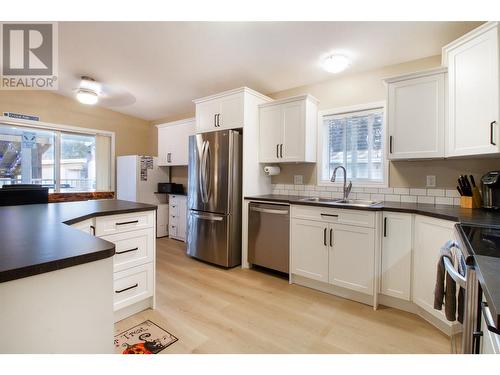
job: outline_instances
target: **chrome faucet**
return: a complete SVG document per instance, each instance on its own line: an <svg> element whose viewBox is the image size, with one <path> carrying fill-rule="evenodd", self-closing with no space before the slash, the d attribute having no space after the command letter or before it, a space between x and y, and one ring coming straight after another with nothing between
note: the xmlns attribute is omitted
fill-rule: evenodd
<svg viewBox="0 0 500 375"><path fill-rule="evenodd" d="M348 186L346 186L347 180L347 176L346 169L342 166L337 166L334 170L331 178L331 182L335 182L336 177L336 173L339 168L341 168L343 170L344 174L343 193L343 199L344 201L347 200L352 188L352 181L350 181Z"/></svg>

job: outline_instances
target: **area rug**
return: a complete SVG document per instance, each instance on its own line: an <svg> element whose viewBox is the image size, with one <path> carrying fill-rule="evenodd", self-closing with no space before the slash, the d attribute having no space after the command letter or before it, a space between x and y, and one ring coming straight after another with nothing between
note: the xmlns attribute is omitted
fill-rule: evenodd
<svg viewBox="0 0 500 375"><path fill-rule="evenodd" d="M178 340L175 336L170 333L149 320L146 321L127 330L115 336L114 342L115 348L115 353L120 354L157 354Z"/></svg>

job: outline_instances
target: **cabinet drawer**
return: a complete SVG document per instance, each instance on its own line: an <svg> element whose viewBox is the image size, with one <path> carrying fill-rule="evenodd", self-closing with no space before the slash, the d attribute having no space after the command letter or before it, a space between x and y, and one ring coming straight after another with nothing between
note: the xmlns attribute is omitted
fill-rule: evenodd
<svg viewBox="0 0 500 375"><path fill-rule="evenodd" d="M103 239L114 243L116 248L114 258L114 271L116 272L142 264L153 261L154 247L154 229L152 228L121 233L101 237Z"/></svg>
<svg viewBox="0 0 500 375"><path fill-rule="evenodd" d="M343 209L324 207L316 207L301 205L292 205L291 212L292 217L300 219L322 221L326 222L374 228L375 226L375 212L371 212L351 209Z"/></svg>
<svg viewBox="0 0 500 375"><path fill-rule="evenodd" d="M153 263L148 263L143 265L131 268L114 274L114 311L118 310L152 296L153 292L154 274Z"/></svg>
<svg viewBox="0 0 500 375"><path fill-rule="evenodd" d="M120 233L135 230L149 228L154 228L155 224L155 211L146 211L144 212L136 212L128 214L114 215L99 217L96 218L96 236L102 236Z"/></svg>
<svg viewBox="0 0 500 375"><path fill-rule="evenodd" d="M170 223L169 226L169 236L172 237L177 237L178 233L178 228L177 224L174 224Z"/></svg>

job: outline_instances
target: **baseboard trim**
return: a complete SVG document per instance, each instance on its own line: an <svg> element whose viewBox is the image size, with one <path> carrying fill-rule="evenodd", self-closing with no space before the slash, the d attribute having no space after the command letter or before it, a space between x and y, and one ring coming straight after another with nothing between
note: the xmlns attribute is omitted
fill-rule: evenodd
<svg viewBox="0 0 500 375"><path fill-rule="evenodd" d="M148 297L148 298L114 312L114 321L115 323L124 319L130 316L138 313L144 310L154 307L154 301L153 297Z"/></svg>

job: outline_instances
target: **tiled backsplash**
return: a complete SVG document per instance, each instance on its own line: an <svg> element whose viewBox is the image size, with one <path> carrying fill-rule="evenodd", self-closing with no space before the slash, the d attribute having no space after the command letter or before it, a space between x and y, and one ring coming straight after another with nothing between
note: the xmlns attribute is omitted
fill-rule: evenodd
<svg viewBox="0 0 500 375"><path fill-rule="evenodd" d="M351 192L349 198L383 201L433 204L456 205L460 205L460 197L456 189L443 189L437 188L433 189L415 188L384 188L368 187L364 188L358 187L353 187ZM335 198L342 198L342 188L330 186L302 185L272 184L272 194L289 195L294 195L308 197Z"/></svg>

